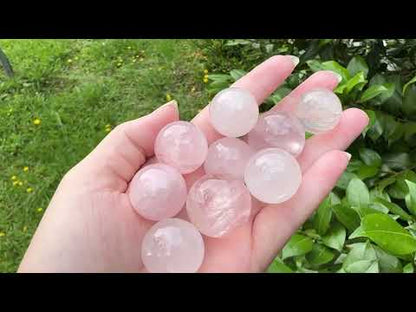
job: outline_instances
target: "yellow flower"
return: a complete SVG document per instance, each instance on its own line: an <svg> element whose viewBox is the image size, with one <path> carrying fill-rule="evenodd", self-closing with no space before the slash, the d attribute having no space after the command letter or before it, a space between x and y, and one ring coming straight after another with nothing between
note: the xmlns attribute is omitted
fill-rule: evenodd
<svg viewBox="0 0 416 312"><path fill-rule="evenodd" d="M27 230L27 226L24 226L23 228L23 232L26 232Z"/></svg>
<svg viewBox="0 0 416 312"><path fill-rule="evenodd" d="M27 193L31 193L33 190L34 189L30 187L29 186L26 190Z"/></svg>
<svg viewBox="0 0 416 312"><path fill-rule="evenodd" d="M17 178L14 174L11 178L11 180L15 181L16 179L17 181Z"/></svg>
<svg viewBox="0 0 416 312"><path fill-rule="evenodd" d="M14 181L13 184L13 186L16 186L19 182L18 181Z"/></svg>
<svg viewBox="0 0 416 312"><path fill-rule="evenodd" d="M191 93L195 92L196 89L194 85L191 89Z"/></svg>
<svg viewBox="0 0 416 312"><path fill-rule="evenodd" d="M6 235L6 233L2 232L0 232L0 237L2 237Z"/></svg>
<svg viewBox="0 0 416 312"><path fill-rule="evenodd" d="M206 77L204 77L203 80L204 83L208 83L208 78Z"/></svg>
<svg viewBox="0 0 416 312"><path fill-rule="evenodd" d="M106 132L110 132L112 129L111 125L110 124L106 124L105 126L105 130Z"/></svg>
<svg viewBox="0 0 416 312"><path fill-rule="evenodd" d="M18 183L19 186L22 186L23 184L22 180L21 182L20 180Z"/></svg>
<svg viewBox="0 0 416 312"><path fill-rule="evenodd" d="M205 73L204 78L207 78L208 80L209 77L207 73L206 75Z"/></svg>
<svg viewBox="0 0 416 312"><path fill-rule="evenodd" d="M42 212L43 210L43 208L37 208L37 212Z"/></svg>
<svg viewBox="0 0 416 312"><path fill-rule="evenodd" d="M168 102L172 100L170 99L172 99L170 94L168 94L170 93L166 94L166 101L168 101Z"/></svg>
<svg viewBox="0 0 416 312"><path fill-rule="evenodd" d="M26 165L23 169L23 171L27 172L29 169L28 165L27 167Z"/></svg>
<svg viewBox="0 0 416 312"><path fill-rule="evenodd" d="M204 69L204 74L208 74L208 70L206 69Z"/></svg>
<svg viewBox="0 0 416 312"><path fill-rule="evenodd" d="M130 50L131 50L131 46L128 46L127 49Z"/></svg>
<svg viewBox="0 0 416 312"><path fill-rule="evenodd" d="M77 55L74 59L74 60L78 60L79 59Z"/></svg>
<svg viewBox="0 0 416 312"><path fill-rule="evenodd" d="M33 124L38 125L39 125L41 124L41 120L38 118L37 118L33 120Z"/></svg>
<svg viewBox="0 0 416 312"><path fill-rule="evenodd" d="M68 59L67 62L68 63L72 63L72 59Z"/></svg>

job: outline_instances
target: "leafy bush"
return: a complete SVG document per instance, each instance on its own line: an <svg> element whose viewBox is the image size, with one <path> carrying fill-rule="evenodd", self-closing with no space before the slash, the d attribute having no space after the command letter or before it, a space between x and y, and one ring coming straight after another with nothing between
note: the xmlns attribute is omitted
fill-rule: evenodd
<svg viewBox="0 0 416 312"><path fill-rule="evenodd" d="M332 70L341 75L343 79L335 91L342 101L344 108L358 107L366 111L370 118L370 123L361 136L350 146L349 151L353 156L347 169L331 193L321 204L316 212L290 240L269 268L270 272L414 272L416 257L416 98L416 40L288 40L213 40L205 43L202 47L210 67L209 90L213 94L228 86L257 64L274 54L292 54L300 57L300 63L292 76L260 106L263 111L274 105L313 72L320 70Z"/></svg>

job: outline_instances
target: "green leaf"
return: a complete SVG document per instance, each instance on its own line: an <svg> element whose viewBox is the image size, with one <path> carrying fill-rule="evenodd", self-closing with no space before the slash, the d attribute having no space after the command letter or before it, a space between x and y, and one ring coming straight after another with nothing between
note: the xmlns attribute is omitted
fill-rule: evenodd
<svg viewBox="0 0 416 312"><path fill-rule="evenodd" d="M407 169L411 167L412 166L412 162L409 154L408 153L398 152L394 152L392 153L386 154L382 156L383 159L383 163L393 170L399 171Z"/></svg>
<svg viewBox="0 0 416 312"><path fill-rule="evenodd" d="M322 237L322 242L327 246L337 250L341 252L343 248L346 237L346 231L344 227L339 223L338 222L334 222L334 223L330 228L326 235Z"/></svg>
<svg viewBox="0 0 416 312"><path fill-rule="evenodd" d="M414 77L403 86L403 89L402 94L404 95L406 91L407 88L412 84L416 82L416 76Z"/></svg>
<svg viewBox="0 0 416 312"><path fill-rule="evenodd" d="M369 238L383 249L395 255L405 255L416 251L416 238L414 237L398 223L389 216L384 214L376 213L378 214L371 214L367 215L362 219L361 224L364 236Z"/></svg>
<svg viewBox="0 0 416 312"><path fill-rule="evenodd" d="M231 79L230 75L226 74L209 74L208 77L210 80L217 81L223 81L223 82L227 81L227 82L231 80L230 77Z"/></svg>
<svg viewBox="0 0 416 312"><path fill-rule="evenodd" d="M382 135L384 130L383 125L381 121L382 117L382 114L378 112L375 112L376 117L374 122L372 126L367 130L366 135L374 142Z"/></svg>
<svg viewBox="0 0 416 312"><path fill-rule="evenodd" d="M306 62L307 64L311 69L314 72L322 70L328 70L333 71L337 73L342 76L342 81L346 81L349 80L350 76L348 70L344 67L338 63L334 61L327 61L322 63L318 61L314 60L310 60Z"/></svg>
<svg viewBox="0 0 416 312"><path fill-rule="evenodd" d="M330 262L334 257L335 256L333 252L326 247L322 245L318 244L314 244L312 249L306 256L306 258L311 265L317 266Z"/></svg>
<svg viewBox="0 0 416 312"><path fill-rule="evenodd" d="M412 217L405 211L399 206L396 204L388 201L382 198L378 197L375 200L376 203L379 203L386 207L388 210L394 214L399 215L403 220L410 221L412 220Z"/></svg>
<svg viewBox="0 0 416 312"><path fill-rule="evenodd" d="M378 261L376 252L373 247L369 242L364 243L359 243L352 245L351 250L347 256L344 260L342 268L348 273L379 273Z"/></svg>
<svg viewBox="0 0 416 312"><path fill-rule="evenodd" d="M342 175L338 180L336 186L344 190L348 187L349 182L354 178L357 178L357 175L353 173L348 171L344 171Z"/></svg>
<svg viewBox="0 0 416 312"><path fill-rule="evenodd" d="M361 72L360 72L343 84L339 85L334 91L336 93L340 93L340 94L344 93L349 94L355 87L359 89L363 87L367 81L364 76L365 75Z"/></svg>
<svg viewBox="0 0 416 312"><path fill-rule="evenodd" d="M268 267L267 272L270 273L293 273L293 270L286 265L284 263L279 257L275 258L271 265Z"/></svg>
<svg viewBox="0 0 416 312"><path fill-rule="evenodd" d="M342 204L340 204L333 206L332 209L338 221L344 225L350 232L354 231L360 224L360 220L359 216L356 211L351 208L347 206Z"/></svg>
<svg viewBox="0 0 416 312"><path fill-rule="evenodd" d="M405 198L406 206L413 215L416 216L416 183L413 182L408 180L405 180L406 183L409 189L409 193L407 194Z"/></svg>
<svg viewBox="0 0 416 312"><path fill-rule="evenodd" d="M283 260L287 258L306 254L312 250L313 243L312 239L306 236L299 234L294 234L289 241L282 250L282 258Z"/></svg>
<svg viewBox="0 0 416 312"><path fill-rule="evenodd" d="M230 71L230 75L234 80L235 81L236 81L245 75L247 73L243 70L235 69Z"/></svg>
<svg viewBox="0 0 416 312"><path fill-rule="evenodd" d="M381 273L401 273L402 271L402 266L400 260L396 257L387 253L383 250L377 246L373 246L374 250L375 249L378 260L379 268Z"/></svg>
<svg viewBox="0 0 416 312"><path fill-rule="evenodd" d="M369 122L366 127L363 131L362 133L363 137L365 137L368 131L374 124L376 120L376 113L374 111L370 110L365 110L365 111L369 118Z"/></svg>
<svg viewBox="0 0 416 312"><path fill-rule="evenodd" d="M331 206L339 203L340 201L338 197L333 193L331 192L320 205L314 217L314 227L320 235L324 235L327 231L329 227L331 221L332 215L332 211Z"/></svg>
<svg viewBox="0 0 416 312"><path fill-rule="evenodd" d="M412 85L407 88L405 94L404 92L403 103L402 108L404 113L409 116L413 116L413 118L416 114L416 85Z"/></svg>
<svg viewBox="0 0 416 312"><path fill-rule="evenodd" d="M367 207L370 201L369 192L367 187L364 182L357 178L355 178L350 181L346 190L346 196L351 206L359 207Z"/></svg>
<svg viewBox="0 0 416 312"><path fill-rule="evenodd" d="M414 268L412 264L413 263L409 263L403 267L403 273L414 273Z"/></svg>
<svg viewBox="0 0 416 312"><path fill-rule="evenodd" d="M354 56L350 61L347 67L348 72L349 70L350 76L353 76L360 72L363 72L365 78L367 76L369 69L367 64L363 57L362 57L358 55L356 56Z"/></svg>
<svg viewBox="0 0 416 312"><path fill-rule="evenodd" d="M365 91L362 95L360 100L361 102L365 102L370 100L384 93L386 93L390 90L389 89L382 85L374 85L365 90Z"/></svg>

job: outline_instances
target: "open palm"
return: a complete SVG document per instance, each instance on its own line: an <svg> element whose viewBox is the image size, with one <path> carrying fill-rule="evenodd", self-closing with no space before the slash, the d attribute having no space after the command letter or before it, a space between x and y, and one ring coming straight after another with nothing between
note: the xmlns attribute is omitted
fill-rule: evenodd
<svg viewBox="0 0 416 312"><path fill-rule="evenodd" d="M153 146L156 135L163 126L179 119L177 106L172 102L161 107L149 115L120 125L109 134L88 156L67 173L61 182L36 232L19 268L19 272L145 272L140 255L142 237L154 222L143 219L133 211L127 194L129 182L137 171L153 154ZM276 205L266 205L254 201L251 221L221 238L204 237L207 252L199 272L263 272L296 229L307 219L333 187L348 164L349 154L343 152L361 132L368 123L368 116L359 109L352 108L344 111L338 126L330 132L313 136L307 141L303 152L298 158L303 174L303 181L297 193L289 201ZM293 71L295 65L291 56L273 56L236 82L233 86L248 89L261 104ZM292 110L291 99L297 98L303 93L316 87L334 89L338 83L337 75L328 71L320 71L308 78L272 110ZM192 120L205 134L209 143L221 137L212 127L209 120L207 107ZM203 168L186 176L188 187L203 174ZM187 219L184 208L178 217Z"/></svg>

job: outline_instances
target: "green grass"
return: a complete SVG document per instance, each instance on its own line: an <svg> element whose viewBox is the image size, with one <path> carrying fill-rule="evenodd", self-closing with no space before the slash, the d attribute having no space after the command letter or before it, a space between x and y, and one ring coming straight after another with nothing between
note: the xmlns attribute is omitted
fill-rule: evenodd
<svg viewBox="0 0 416 312"><path fill-rule="evenodd" d="M11 61L16 75L12 80L0 72L0 272L15 272L35 230L62 176L93 149L106 135L108 126L113 127L122 122L145 115L167 101L168 94L178 101L182 119L191 119L209 100L203 81L204 57L198 49L197 42L192 40L0 40L0 46ZM39 125L33 124L36 119L41 120Z"/></svg>

